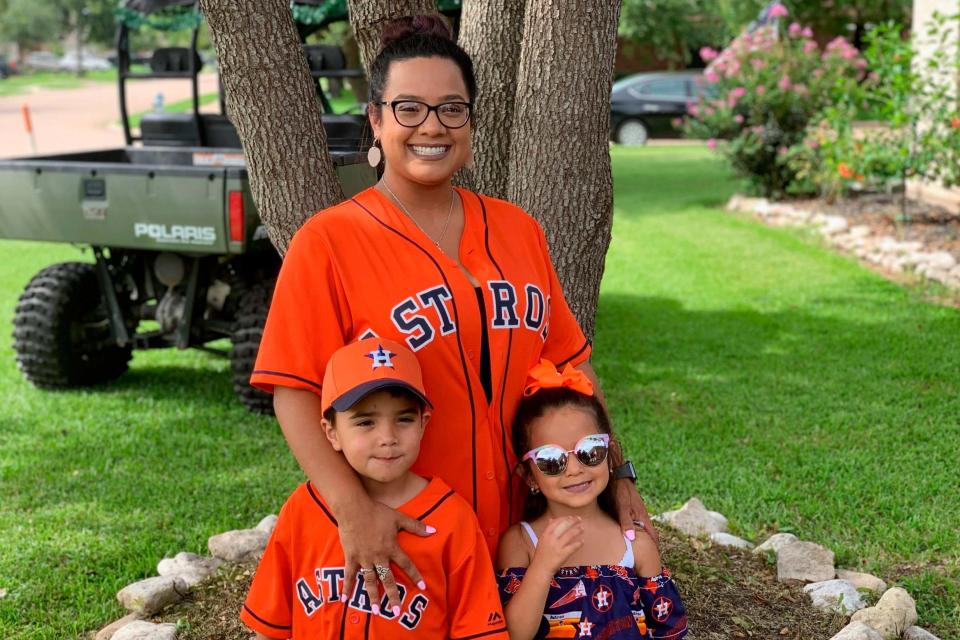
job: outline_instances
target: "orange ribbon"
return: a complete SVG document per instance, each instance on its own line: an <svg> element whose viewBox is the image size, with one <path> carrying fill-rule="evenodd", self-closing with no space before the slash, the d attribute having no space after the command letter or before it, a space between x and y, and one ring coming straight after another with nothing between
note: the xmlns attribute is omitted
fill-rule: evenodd
<svg viewBox="0 0 960 640"><path fill-rule="evenodd" d="M562 372L558 371L555 365L547 359L542 359L529 371L527 384L524 390L524 396L529 396L543 389L565 387L589 396L593 396L593 384L584 372L575 368L568 363Z"/></svg>

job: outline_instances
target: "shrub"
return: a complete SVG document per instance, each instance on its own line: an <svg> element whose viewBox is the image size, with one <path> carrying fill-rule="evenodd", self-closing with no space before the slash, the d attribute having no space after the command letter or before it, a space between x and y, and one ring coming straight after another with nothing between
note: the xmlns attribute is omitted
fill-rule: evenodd
<svg viewBox="0 0 960 640"><path fill-rule="evenodd" d="M798 170L790 161L799 151L794 148L803 143L808 125L823 109L854 88L865 64L858 51L841 38L834 39L822 50L814 40L810 29L799 24L763 26L741 36L720 54L707 49L700 52L705 59L714 59L703 75L712 88L706 96L690 107L685 129L689 136L708 139L708 144L724 153L736 171L748 179L753 190L768 196L781 196L804 186L804 180L798 176ZM779 5L778 15L784 16L787 10ZM721 145L716 142L720 139L727 141Z"/></svg>

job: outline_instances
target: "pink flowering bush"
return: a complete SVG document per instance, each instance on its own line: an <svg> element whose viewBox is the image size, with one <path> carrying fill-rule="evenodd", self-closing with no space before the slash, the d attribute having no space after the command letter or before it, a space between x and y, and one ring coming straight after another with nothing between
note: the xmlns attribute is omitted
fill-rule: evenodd
<svg viewBox="0 0 960 640"><path fill-rule="evenodd" d="M807 126L825 107L853 89L865 65L858 51L842 38L835 39L822 50L813 39L811 29L796 23L786 25L781 21L780 25L763 27L739 37L724 52L700 51L704 60L712 60L704 75L704 81L710 85L698 103L691 105L685 127L688 136L726 142L712 145L728 158L736 171L748 179L754 190L768 196L778 196L787 193L796 176L790 165L791 149L803 143ZM771 8L771 15L786 17L788 11L781 4Z"/></svg>

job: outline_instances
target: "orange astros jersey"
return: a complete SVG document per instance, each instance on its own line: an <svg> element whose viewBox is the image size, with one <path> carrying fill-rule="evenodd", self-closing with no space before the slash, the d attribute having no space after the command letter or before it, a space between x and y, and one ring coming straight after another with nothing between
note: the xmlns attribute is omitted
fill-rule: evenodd
<svg viewBox="0 0 960 640"><path fill-rule="evenodd" d="M518 462L512 450L510 428L530 368L544 356L561 367L568 362L576 365L588 359L590 347L567 304L550 259L543 231L535 220L513 204L458 189L464 207L465 225L460 245L460 263L480 281L479 296L461 269L380 192L372 188L309 219L294 236L280 272L251 383L269 392L276 385L310 390L319 394L327 359L342 345L373 334L407 344L415 353L423 371L425 391L436 409L423 437L421 453L412 471L425 476L442 478L472 505L489 548L494 554L501 533L520 515L523 487L513 470ZM480 377L485 325L488 348L491 399L489 403Z"/></svg>
<svg viewBox="0 0 960 640"><path fill-rule="evenodd" d="M339 602L344 582L344 557L335 520L312 483L301 484L286 502L258 567L240 615L243 622L252 629L273 638L315 639L326 638L387 640L458 639L508 640L493 570L484 541L469 505L440 479L433 479L420 493L397 510L437 528L436 534L422 538L402 531L398 542L420 571L428 588L422 592L404 573L394 569L402 601L399 616L388 610L385 595L380 603L381 614L372 613L372 601L359 575L346 603Z"/></svg>

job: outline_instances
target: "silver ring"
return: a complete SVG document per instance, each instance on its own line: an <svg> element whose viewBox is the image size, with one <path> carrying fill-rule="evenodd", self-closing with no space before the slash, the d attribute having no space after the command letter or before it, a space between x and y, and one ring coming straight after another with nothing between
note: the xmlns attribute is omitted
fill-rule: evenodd
<svg viewBox="0 0 960 640"><path fill-rule="evenodd" d="M645 529L645 525L644 522L637 520L632 520L633 524L641 529Z"/></svg>
<svg viewBox="0 0 960 640"><path fill-rule="evenodd" d="M361 568L359 571L360 574L364 576L368 575L368 574L376 572L376 569L370 568Z"/></svg>
<svg viewBox="0 0 960 640"><path fill-rule="evenodd" d="M382 581L391 571L390 567L386 567L379 565L375 565L375 570L377 574L379 579Z"/></svg>

